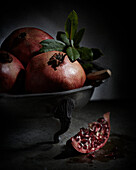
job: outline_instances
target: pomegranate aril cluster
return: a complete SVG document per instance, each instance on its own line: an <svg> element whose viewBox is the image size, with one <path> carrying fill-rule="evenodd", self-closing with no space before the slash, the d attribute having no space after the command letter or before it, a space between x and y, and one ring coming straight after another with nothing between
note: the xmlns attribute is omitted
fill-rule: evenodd
<svg viewBox="0 0 136 170"><path fill-rule="evenodd" d="M93 151L97 150L102 143L104 143L105 140L108 136L109 129L108 125L108 121L107 123L104 118L100 118L96 121L98 122L94 122L91 124L89 124L89 128L81 128L79 133L75 136L75 140L79 143L78 147L81 148Z"/></svg>

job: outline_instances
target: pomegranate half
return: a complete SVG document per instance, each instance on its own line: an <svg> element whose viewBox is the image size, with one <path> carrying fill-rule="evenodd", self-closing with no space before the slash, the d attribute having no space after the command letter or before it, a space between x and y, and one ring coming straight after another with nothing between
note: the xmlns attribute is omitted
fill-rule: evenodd
<svg viewBox="0 0 136 170"><path fill-rule="evenodd" d="M88 127L89 128L81 128L79 132L69 140L68 139L67 144L71 144L78 152L85 153L91 153L98 150L103 147L106 143L109 137L110 133L110 117L109 119L110 113L108 112L104 114L103 117L98 119L97 122L90 123Z"/></svg>
<svg viewBox="0 0 136 170"><path fill-rule="evenodd" d="M22 87L22 83L21 79L22 77L22 73L26 72L25 71L25 70L23 66L19 60L14 56L8 52L4 51L0 51L0 93L5 93L12 92L12 91L16 92L16 90L21 90L21 87L17 85L19 85L19 83ZM17 89L14 88L17 87ZM18 82L21 81L20 83Z"/></svg>
<svg viewBox="0 0 136 170"><path fill-rule="evenodd" d="M83 68L82 67L79 63L78 61L72 62L74 63L71 62L66 54L62 52L56 51L49 51L51 52L42 53L32 58L27 66L26 71L26 84L25 82L26 87L26 91L30 93L34 93L51 92L62 91L66 90L75 89L83 86L86 79L86 75Z"/></svg>
<svg viewBox="0 0 136 170"><path fill-rule="evenodd" d="M42 47L40 43L43 40L50 39L54 39L49 34L40 29L32 27L25 27L13 31L4 41L1 46L1 49L5 50L11 53L15 56L26 66L28 62L40 49Z"/></svg>

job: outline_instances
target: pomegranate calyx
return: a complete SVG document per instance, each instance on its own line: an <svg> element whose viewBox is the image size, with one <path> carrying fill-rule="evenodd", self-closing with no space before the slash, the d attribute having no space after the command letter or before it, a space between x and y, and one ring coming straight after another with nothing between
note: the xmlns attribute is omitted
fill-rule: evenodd
<svg viewBox="0 0 136 170"><path fill-rule="evenodd" d="M14 60L13 59L7 52L5 53L1 53L0 56L0 63L10 63Z"/></svg>
<svg viewBox="0 0 136 170"><path fill-rule="evenodd" d="M51 67L55 69L53 70L57 70L56 66L57 68L63 61L66 55L67 54L63 54L57 53L59 54L56 53L49 59L48 64L49 65L53 66Z"/></svg>
<svg viewBox="0 0 136 170"><path fill-rule="evenodd" d="M21 37L21 39L25 39L25 38L27 34L26 32L23 32L18 35L19 40Z"/></svg>

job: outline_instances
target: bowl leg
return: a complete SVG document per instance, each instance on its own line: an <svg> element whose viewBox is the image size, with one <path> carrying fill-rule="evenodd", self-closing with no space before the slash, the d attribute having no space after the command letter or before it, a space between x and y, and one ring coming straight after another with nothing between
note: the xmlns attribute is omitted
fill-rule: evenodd
<svg viewBox="0 0 136 170"><path fill-rule="evenodd" d="M67 131L70 125L71 121L71 115L74 108L74 100L70 98L66 98L62 100L57 105L54 110L54 117L58 119L59 119L60 123L61 126L59 131L55 133L54 138L54 143L58 143L60 141L59 137L60 138L59 136Z"/></svg>

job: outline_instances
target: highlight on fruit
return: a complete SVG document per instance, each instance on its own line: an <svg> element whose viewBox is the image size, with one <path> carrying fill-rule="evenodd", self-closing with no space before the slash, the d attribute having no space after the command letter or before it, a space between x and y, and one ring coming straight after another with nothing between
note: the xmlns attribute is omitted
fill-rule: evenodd
<svg viewBox="0 0 136 170"><path fill-rule="evenodd" d="M45 53L42 53L33 57L27 66L26 71L26 78L25 87L27 92L32 93L52 92L68 90L79 88L83 86L85 82L86 78L86 75L84 70L78 61L72 62L74 63L71 62L66 54L62 52L56 51L49 51Z"/></svg>

